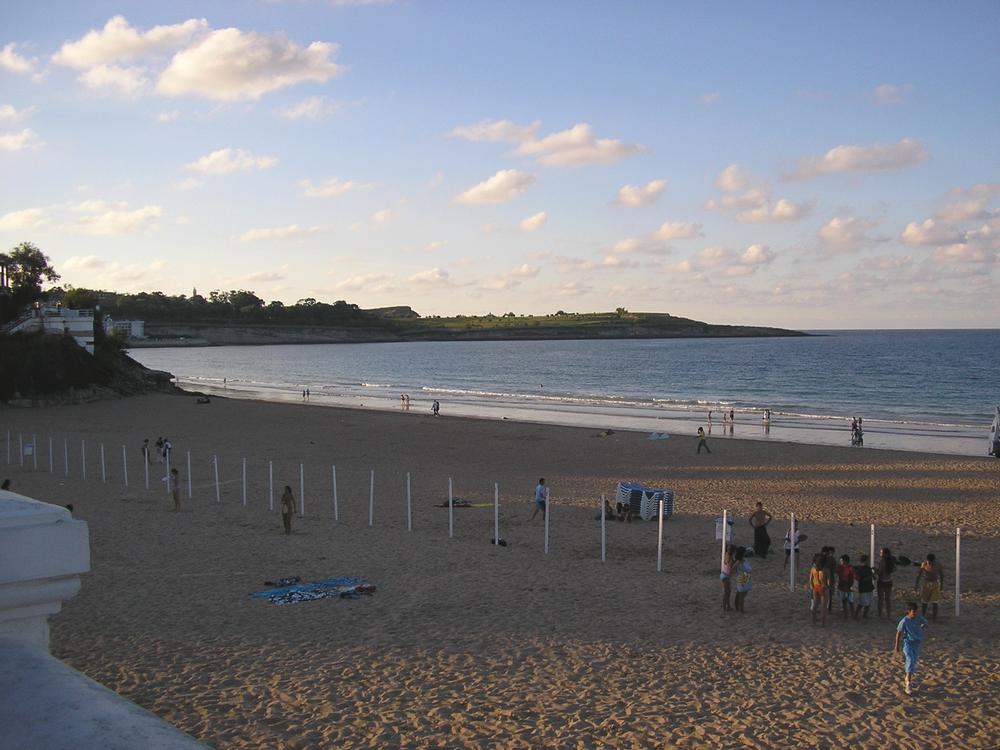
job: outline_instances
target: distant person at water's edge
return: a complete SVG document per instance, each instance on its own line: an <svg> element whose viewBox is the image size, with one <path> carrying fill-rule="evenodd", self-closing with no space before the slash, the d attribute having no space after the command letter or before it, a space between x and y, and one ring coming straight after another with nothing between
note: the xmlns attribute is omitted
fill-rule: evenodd
<svg viewBox="0 0 1000 750"><path fill-rule="evenodd" d="M541 477L535 489L534 498L535 508L533 514L529 520L533 520L540 510L543 514L543 519L547 514L547 506L549 495L548 487L545 484L545 479Z"/></svg>
<svg viewBox="0 0 1000 750"><path fill-rule="evenodd" d="M431 409L433 415L436 416L439 414L440 406L439 401L435 399L432 404Z"/></svg>

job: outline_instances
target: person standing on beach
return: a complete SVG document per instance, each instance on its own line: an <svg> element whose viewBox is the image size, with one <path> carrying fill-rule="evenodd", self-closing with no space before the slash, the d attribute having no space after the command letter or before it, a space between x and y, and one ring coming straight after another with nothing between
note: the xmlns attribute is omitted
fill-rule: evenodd
<svg viewBox="0 0 1000 750"><path fill-rule="evenodd" d="M825 627L827 617L826 602L828 585L827 572L823 564L824 560L823 553L818 553L814 557L809 579L809 587L812 595L811 614L813 624L815 624L819 615L822 619L822 626Z"/></svg>
<svg viewBox="0 0 1000 750"><path fill-rule="evenodd" d="M172 468L170 472L171 486L171 493L174 505L174 512L180 512L180 498L179 473L176 468Z"/></svg>
<svg viewBox="0 0 1000 750"><path fill-rule="evenodd" d="M859 600L855 609L855 613L854 617L856 621L863 610L863 618L867 619L872 601L872 593L875 587L874 574L868 555L862 555L860 559L861 564L855 567L855 576L858 582L858 588Z"/></svg>
<svg viewBox="0 0 1000 750"><path fill-rule="evenodd" d="M280 502L281 511L284 528L284 532L287 536L291 534L291 522L295 509L295 500L291 490L290 486L286 485L282 496Z"/></svg>
<svg viewBox="0 0 1000 750"><path fill-rule="evenodd" d="M881 617L883 605L885 605L886 615L891 618L892 584L893 586L892 576L895 570L896 562L889 548L885 547L880 550L880 556L875 568L877 597L877 613Z"/></svg>
<svg viewBox="0 0 1000 750"><path fill-rule="evenodd" d="M855 606L854 602L853 589L855 578L855 572L854 568L850 563L849 555L845 555L840 557L840 562L836 569L836 574L838 597L842 605L843 619L848 619L848 609L850 609L850 616L854 618L855 612Z"/></svg>
<svg viewBox="0 0 1000 750"><path fill-rule="evenodd" d="M697 433L698 439L697 452L699 455L703 447L711 455L711 451L709 448L706 440L706 436L705 432L703 428L699 426Z"/></svg>
<svg viewBox="0 0 1000 750"><path fill-rule="evenodd" d="M141 447L141 451L144 461L148 466L149 462L149 439L145 438Z"/></svg>
<svg viewBox="0 0 1000 750"><path fill-rule="evenodd" d="M731 545L726 545L725 550L724 557L721 565L720 578L723 588L723 612L732 611L731 598L731 579L734 563L733 553Z"/></svg>
<svg viewBox="0 0 1000 750"><path fill-rule="evenodd" d="M162 451L163 457L165 462L169 464L172 452L172 445L168 438L163 439Z"/></svg>
<svg viewBox="0 0 1000 750"><path fill-rule="evenodd" d="M894 645L894 653L903 653L905 674L904 683L904 690L907 695L912 694L912 680L915 673L921 645L924 638L923 630L927 626L928 622L924 616L917 613L917 602L909 602L907 608L907 613L900 621L897 627Z"/></svg>
<svg viewBox="0 0 1000 750"><path fill-rule="evenodd" d="M533 514L529 520L533 520L540 509L543 514L543 520L547 513L547 507L549 496L549 491L544 478L540 478L538 484L535 489L534 498L535 508Z"/></svg>
<svg viewBox="0 0 1000 750"><path fill-rule="evenodd" d="M434 417L439 415L440 406L439 401L435 399L432 404L431 410Z"/></svg>
<svg viewBox="0 0 1000 750"><path fill-rule="evenodd" d="M743 547L739 547L736 551L735 558L737 581L735 601L735 609L740 612L744 612L745 600L752 587L751 577L752 567L745 558L745 551Z"/></svg>
<svg viewBox="0 0 1000 750"><path fill-rule="evenodd" d="M162 456L163 446L164 442L162 437L158 437L155 446L156 449L155 454L157 459L157 463L162 463Z"/></svg>
<svg viewBox="0 0 1000 750"><path fill-rule="evenodd" d="M794 545L791 540L791 527L786 533L784 539L785 560L783 566L783 572L787 567L793 551L798 561L800 550L800 543L806 540L807 536L801 532L801 528L797 525L796 529Z"/></svg>
<svg viewBox="0 0 1000 750"><path fill-rule="evenodd" d="M766 559L771 544L771 540L767 531L767 525L772 521L772 515L768 512L764 510L762 502L757 502L755 512L750 516L749 521L754 530L754 541L753 546L755 555Z"/></svg>
<svg viewBox="0 0 1000 750"><path fill-rule="evenodd" d="M938 604L944 584L944 573L943 568L933 553L929 553L921 564L918 573L915 585L915 591L919 591L922 610L921 614L926 616L928 604L932 604L932 620L936 621L938 610ZM921 588L921 581L924 582Z"/></svg>

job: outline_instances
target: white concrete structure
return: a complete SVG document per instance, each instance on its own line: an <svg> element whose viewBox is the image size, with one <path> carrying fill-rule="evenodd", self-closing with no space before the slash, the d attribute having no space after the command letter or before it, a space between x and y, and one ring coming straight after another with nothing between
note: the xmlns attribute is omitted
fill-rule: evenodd
<svg viewBox="0 0 1000 750"><path fill-rule="evenodd" d="M33 308L30 314L23 315L7 327L6 333L12 333L30 331L43 331L50 334L71 334L79 345L93 355L94 349L94 311L88 309L76 310L57 306L40 306Z"/></svg>
<svg viewBox="0 0 1000 750"><path fill-rule="evenodd" d="M104 321L104 327L107 334L118 333L127 340L132 339L140 339L145 338L144 327L144 321L140 320L119 320L106 317Z"/></svg>
<svg viewBox="0 0 1000 750"><path fill-rule="evenodd" d="M134 748L157 750L187 750L204 747L189 736L52 657L48 652L49 636L48 617L61 611L62 602L74 596L80 589L80 575L90 569L88 528L85 522L74 519L68 510L6 491L0 491L0 748L38 750L130 750Z"/></svg>

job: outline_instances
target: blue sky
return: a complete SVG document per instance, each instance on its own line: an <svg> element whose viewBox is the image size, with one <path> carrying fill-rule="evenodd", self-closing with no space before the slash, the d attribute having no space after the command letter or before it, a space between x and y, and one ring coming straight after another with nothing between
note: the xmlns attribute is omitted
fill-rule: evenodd
<svg viewBox="0 0 1000 750"><path fill-rule="evenodd" d="M365 307L407 303L423 314L630 310L664 311L714 322L794 327L995 327L1000 319L1000 184L999 3L842 3L825 7L801 4L613 3L362 2L306 0L199 3L14 2L0 10L0 247L31 240L49 255L66 284L122 291L252 289L267 300L345 299Z"/></svg>

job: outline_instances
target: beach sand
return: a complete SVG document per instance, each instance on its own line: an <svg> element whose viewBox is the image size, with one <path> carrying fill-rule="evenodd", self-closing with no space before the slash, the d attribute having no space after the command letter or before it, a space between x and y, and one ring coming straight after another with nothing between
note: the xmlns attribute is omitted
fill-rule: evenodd
<svg viewBox="0 0 1000 750"><path fill-rule="evenodd" d="M1 411L2 425L14 435L37 433L39 469L3 464L16 492L74 508L91 530L92 567L80 592L52 622L52 652L66 662L212 746L223 748L410 747L773 747L988 748L1000 746L1000 461L711 438L712 455L696 455L692 436L650 441L645 433L616 432L604 438L588 429L218 399L204 406L187 396L150 396L72 407ZM714 518L726 508L736 516L736 539L751 544L748 517L758 499L775 515L770 536L779 548L792 511L807 535L802 560L827 543L856 560L869 547L869 523L877 523L878 544L915 559L935 551L948 575L941 615L928 629L914 696L902 694L902 659L891 654L895 625L912 593L916 569L898 571L893 617L844 622L837 611L825 629L811 625L803 573L791 593L781 554L752 560L754 585L744 613L722 612ZM675 489L678 513L665 524L663 572L656 572L656 523L607 523L607 563L600 560L599 496L612 497L619 479ZM295 574L306 580L360 575L379 587L375 595L277 606L248 596L266 581ZM169 435L183 484L183 511L174 514L156 463L145 491L139 445ZM285 537L279 514L268 511L267 460L274 461L275 504L285 483L299 499L299 463L305 466L305 514ZM453 539L448 538L448 511L432 506L446 500L449 476L457 498L492 502L494 482L500 483L502 547L494 547L492 508L456 509ZM541 516L530 522L532 490L541 475L551 487L550 553L544 554ZM955 619L952 596L955 526L963 527L962 614ZM412 475L413 531L406 531L405 472ZM333 521L330 471L336 464L340 522ZM369 470L375 470L374 526L368 527ZM217 454L223 486L220 504L215 500L212 456ZM186 452L192 453L194 498L186 499ZM248 461L248 507L242 507L241 460ZM130 487L122 487L121 445L128 449ZM87 440L87 480L80 480L80 440ZM105 443L108 482L100 481L99 442ZM55 473L48 474L48 436L53 436ZM64 478L63 439L70 450L70 479Z"/></svg>

